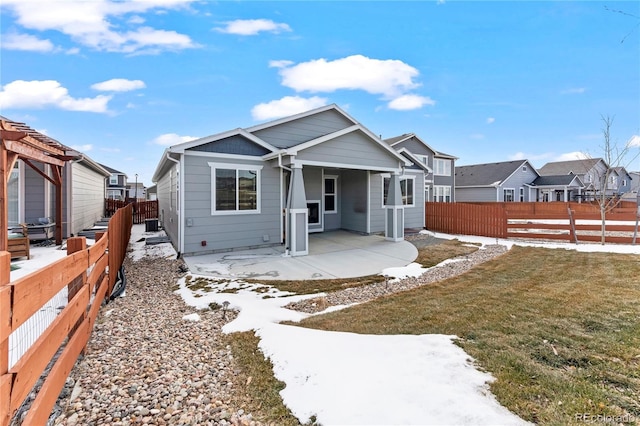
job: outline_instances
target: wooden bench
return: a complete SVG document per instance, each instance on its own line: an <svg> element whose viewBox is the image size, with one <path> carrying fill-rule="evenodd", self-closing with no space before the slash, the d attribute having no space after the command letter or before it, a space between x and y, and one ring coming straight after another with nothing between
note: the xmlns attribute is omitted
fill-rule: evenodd
<svg viewBox="0 0 640 426"><path fill-rule="evenodd" d="M9 230L8 238L7 243L7 249L10 253L12 259L23 257L30 258L30 243L27 229L25 225L22 225L22 229L20 231L14 230Z"/></svg>

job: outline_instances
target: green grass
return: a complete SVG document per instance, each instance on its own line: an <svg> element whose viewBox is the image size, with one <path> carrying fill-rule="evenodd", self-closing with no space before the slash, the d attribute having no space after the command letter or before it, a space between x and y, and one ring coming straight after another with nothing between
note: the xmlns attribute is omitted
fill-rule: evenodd
<svg viewBox="0 0 640 426"><path fill-rule="evenodd" d="M459 345L476 360L479 366L497 377L490 389L502 404L526 420L541 424L581 424L575 417L579 412L597 415L631 415L640 420L640 262L637 256L605 253L579 253L575 251L514 247L508 254L479 266L460 276L432 285L393 295L337 312L309 318L301 323L304 327L371 334L453 334L460 337Z"/></svg>

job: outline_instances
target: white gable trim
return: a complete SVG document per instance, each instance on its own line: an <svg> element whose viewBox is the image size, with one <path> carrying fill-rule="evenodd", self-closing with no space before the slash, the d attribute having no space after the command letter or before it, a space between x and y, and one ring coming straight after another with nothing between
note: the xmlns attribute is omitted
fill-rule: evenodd
<svg viewBox="0 0 640 426"><path fill-rule="evenodd" d="M303 118L323 112L333 109L337 111L343 115L349 120L355 124L359 123L335 104L331 104L322 107L290 116L285 117L272 121L253 126L246 129L249 132L254 132L262 130L267 128L276 126Z"/></svg>
<svg viewBox="0 0 640 426"><path fill-rule="evenodd" d="M397 151L400 154L404 154L408 155L413 163L429 173L433 172L431 168L427 165L417 159L409 150L405 148L401 148L401 149Z"/></svg>

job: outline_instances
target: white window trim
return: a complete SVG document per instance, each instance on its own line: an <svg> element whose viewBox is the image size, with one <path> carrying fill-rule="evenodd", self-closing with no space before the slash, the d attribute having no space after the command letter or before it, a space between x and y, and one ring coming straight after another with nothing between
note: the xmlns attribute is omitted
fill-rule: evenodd
<svg viewBox="0 0 640 426"><path fill-rule="evenodd" d="M436 176L451 176L452 170L452 165L451 160L448 159L434 158L433 163L433 174ZM448 164L449 171L447 175L447 173L440 173L439 171L440 167L438 167L438 164ZM446 165L442 167L446 168Z"/></svg>
<svg viewBox="0 0 640 426"><path fill-rule="evenodd" d="M433 201L436 202L452 202L452 187L449 185L434 185L433 188ZM441 196L446 197L445 193L447 192L443 190L447 188L448 188L448 196L449 200L445 200L441 201L436 200L436 197L440 196L439 193L442 189L443 195Z"/></svg>
<svg viewBox="0 0 640 426"><path fill-rule="evenodd" d="M399 176L400 181L405 180L412 180L413 190L413 200L412 204L403 204L403 208L404 207L410 208L415 207L416 192L416 188L415 183L416 176L404 175ZM385 173L380 175L381 177L381 193L382 197L381 198L382 208L386 208L388 206L384 204L384 178L390 178L392 174Z"/></svg>
<svg viewBox="0 0 640 426"><path fill-rule="evenodd" d="M234 215L259 214L261 213L261 172L263 166L244 164L221 163L207 162L211 169L211 216ZM256 177L256 210L232 210L216 211L216 192L215 183L216 169L236 170L236 183L237 185L238 174L238 170L245 170L257 172ZM236 204L239 202L238 198L236 196Z"/></svg>
<svg viewBox="0 0 640 426"><path fill-rule="evenodd" d="M110 175L109 178L109 185L118 185L118 176L116 175Z"/></svg>
<svg viewBox="0 0 640 426"><path fill-rule="evenodd" d="M515 202L515 188L503 188L503 200L501 201L506 202L507 202L506 199L505 194L506 196L506 191L511 191L512 193L512 202Z"/></svg>
<svg viewBox="0 0 640 426"><path fill-rule="evenodd" d="M338 214L338 175L323 175L322 198L322 208L324 214ZM325 195L334 195L334 210L325 210ZM334 194L325 194L325 180L330 179L334 181Z"/></svg>

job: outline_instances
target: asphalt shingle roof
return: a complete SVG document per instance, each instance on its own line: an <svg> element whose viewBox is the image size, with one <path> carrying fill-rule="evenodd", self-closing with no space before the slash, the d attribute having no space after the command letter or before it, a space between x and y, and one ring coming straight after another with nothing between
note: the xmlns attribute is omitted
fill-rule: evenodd
<svg viewBox="0 0 640 426"><path fill-rule="evenodd" d="M459 166L455 168L455 178L456 186L464 187L465 186L491 186L500 184L524 164L527 160L516 160L514 161Z"/></svg>

